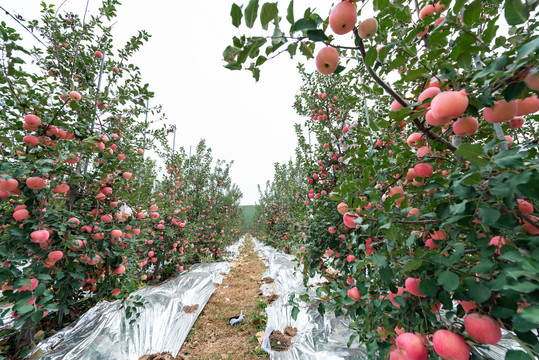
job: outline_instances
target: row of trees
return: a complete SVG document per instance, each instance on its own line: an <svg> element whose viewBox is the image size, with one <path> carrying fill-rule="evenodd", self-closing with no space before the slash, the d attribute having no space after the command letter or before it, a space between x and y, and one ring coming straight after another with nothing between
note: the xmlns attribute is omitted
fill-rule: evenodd
<svg viewBox="0 0 539 360"><path fill-rule="evenodd" d="M231 181L229 172L231 164L215 160L205 142L201 140L192 156L181 149L175 152L167 146L168 129L152 127L148 117L163 119L160 107L147 108L154 95L142 81L139 68L129 61L150 36L142 30L121 48L115 49L112 44L111 22L116 12L117 1L107 0L102 5L97 16L56 13L52 6L43 5L41 22L19 20L43 46L30 49L23 45L22 36L4 22L0 23L0 209L0 265L1 303L13 305L2 311L0 325L8 324L21 332L11 332L8 349L22 357L28 350L36 328L53 321L61 324L102 299L126 298L148 280L159 281L177 274L195 262L221 259L226 246L237 239L241 220L238 207L242 194ZM165 162L167 174L159 176L157 162L145 156L148 150L155 150Z"/></svg>
<svg viewBox="0 0 539 360"><path fill-rule="evenodd" d="M223 54L229 70L249 69L258 80L261 66L269 59L283 52L315 62L319 72L310 73L299 67L304 83L294 105L298 113L306 119L304 129L316 137L314 145L306 142L300 131L297 164L276 167L275 180L268 186L259 203L259 236L299 252L306 276L320 271L332 276L330 284L317 288L318 299L301 298L316 303L321 314L328 310L350 317L358 339L366 346L369 358L414 359L478 359L487 357L486 346L499 343L502 328L521 350L507 350L505 359L533 359L539 355L538 329L539 282L537 201L539 197L537 144L538 78L536 1L449 1L386 0L334 2L328 17L308 7L297 13L291 0L284 16L276 4L251 0L245 7L233 4L231 12L233 26L260 34L236 36ZM371 8L375 17L364 15ZM299 193L299 200L291 192Z"/></svg>

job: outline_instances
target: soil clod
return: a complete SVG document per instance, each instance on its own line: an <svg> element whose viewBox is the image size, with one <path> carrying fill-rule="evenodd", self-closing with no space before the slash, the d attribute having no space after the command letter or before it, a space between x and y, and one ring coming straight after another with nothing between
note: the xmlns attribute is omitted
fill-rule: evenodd
<svg viewBox="0 0 539 360"><path fill-rule="evenodd" d="M197 312L199 307L199 304L194 304L196 305L187 305L183 307L183 312L187 314L193 314Z"/></svg>
<svg viewBox="0 0 539 360"><path fill-rule="evenodd" d="M291 337L288 336L284 334L281 331L277 330L273 330L269 337L271 350L281 352L287 351L291 346Z"/></svg>
<svg viewBox="0 0 539 360"><path fill-rule="evenodd" d="M143 356L138 359L140 360L183 360L183 357L179 356L175 358L173 357L171 353L167 352L161 352L163 353L159 353L148 355L143 355Z"/></svg>
<svg viewBox="0 0 539 360"><path fill-rule="evenodd" d="M263 297L266 302L270 305L274 302L279 298L279 295L273 294L272 295L266 296Z"/></svg>

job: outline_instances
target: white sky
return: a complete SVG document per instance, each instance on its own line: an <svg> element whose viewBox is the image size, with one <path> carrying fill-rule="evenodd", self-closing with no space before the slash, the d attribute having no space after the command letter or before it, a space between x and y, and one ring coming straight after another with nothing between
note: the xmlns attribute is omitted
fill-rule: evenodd
<svg viewBox="0 0 539 360"><path fill-rule="evenodd" d="M235 160L231 172L232 179L241 189L244 195L241 204L254 204L258 199L257 183L264 187L265 182L273 177L274 162L285 163L292 157L297 143L293 124L306 121L295 114L292 105L301 85L295 62L286 53L262 66L260 82L255 83L250 71L231 71L223 67L222 53L226 46L231 45L233 35L241 35L231 23L230 10L233 1L227 0L193 1L161 0L124 0L118 11L113 31L116 50L140 30L146 30L152 37L133 58L132 62L141 68L143 82L150 83L150 90L156 93L154 101L161 104L170 124L177 124L176 147L184 146L188 153L190 145L195 146L202 137L212 149L214 157L228 161ZM38 19L41 0L2 0L2 6L13 14L17 13L28 19ZM303 9L318 4L318 13L323 17L328 14L332 2L324 1L295 0L295 20L303 16ZM78 13L82 18L86 0L67 0L60 12L68 10ZM5 21L35 46L39 45L29 34L1 11L0 20ZM284 32L288 31L289 25L285 18L289 0L279 2ZM90 0L91 14L97 14L96 9L102 0ZM307 70L313 71L315 67L313 59L307 65ZM46 3L61 4L61 0L51 0ZM251 35L260 35L259 30L253 30ZM249 0L235 0L240 5ZM172 133L169 142L172 146Z"/></svg>

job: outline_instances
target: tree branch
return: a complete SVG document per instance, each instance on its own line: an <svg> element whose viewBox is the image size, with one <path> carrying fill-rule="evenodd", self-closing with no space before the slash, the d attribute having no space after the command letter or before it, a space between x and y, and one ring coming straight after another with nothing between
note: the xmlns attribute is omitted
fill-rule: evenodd
<svg viewBox="0 0 539 360"><path fill-rule="evenodd" d="M366 53L362 39L359 36L357 28L353 30L358 42L358 48L362 57L364 61L366 70L371 76L376 83L377 83L403 107L407 107L408 105L404 99L399 95L387 84L376 74L372 68L366 65L365 61ZM445 145L450 151L454 152L458 149L456 147L446 140L433 133L429 127L425 126L422 122L415 118L413 122L417 130L418 130L425 134L427 138L429 138L438 142Z"/></svg>

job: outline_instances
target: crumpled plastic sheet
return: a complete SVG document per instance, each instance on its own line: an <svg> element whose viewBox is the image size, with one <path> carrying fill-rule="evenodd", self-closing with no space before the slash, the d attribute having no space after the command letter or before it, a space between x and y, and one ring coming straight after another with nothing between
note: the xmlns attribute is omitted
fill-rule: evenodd
<svg viewBox="0 0 539 360"><path fill-rule="evenodd" d="M347 345L350 335L354 333L349 327L351 320L343 316L336 317L333 312L327 311L324 316L320 315L316 306L299 302L300 311L297 320L293 320L291 314L292 306L287 305L290 294L300 295L306 293L312 298L318 298L312 288L306 288L303 284L303 276L300 269L296 269L297 264L294 256L282 253L271 247L264 245L253 237L254 249L264 261L268 268L262 277L271 277L275 282L268 284L264 284L260 287L264 295L279 295L278 299L266 308L267 324L261 348L270 354L271 359L282 360L295 360L310 359L329 360L368 359L362 347L358 341L354 341L349 349ZM272 351L269 342L269 336L274 329L284 332L287 326L295 327L297 331L296 336L292 338L292 345L289 350L282 352ZM317 284L327 280L319 275L308 280L308 284Z"/></svg>
<svg viewBox="0 0 539 360"><path fill-rule="evenodd" d="M68 360L72 359L83 360L138 360L142 355L160 352L169 352L176 356L194 323L215 290L214 283L221 284L224 274L230 272L231 262L221 262L194 265L190 270L159 286L147 286L131 294L142 296L146 302L146 306L141 310L140 315L132 325L126 317L125 310L121 308L121 301L101 302L84 314L77 322L40 343L33 353L40 351L44 354L39 360ZM227 248L230 254L229 261L239 255L239 247L243 244L244 238ZM183 311L183 306L200 305L195 313L189 315Z"/></svg>

